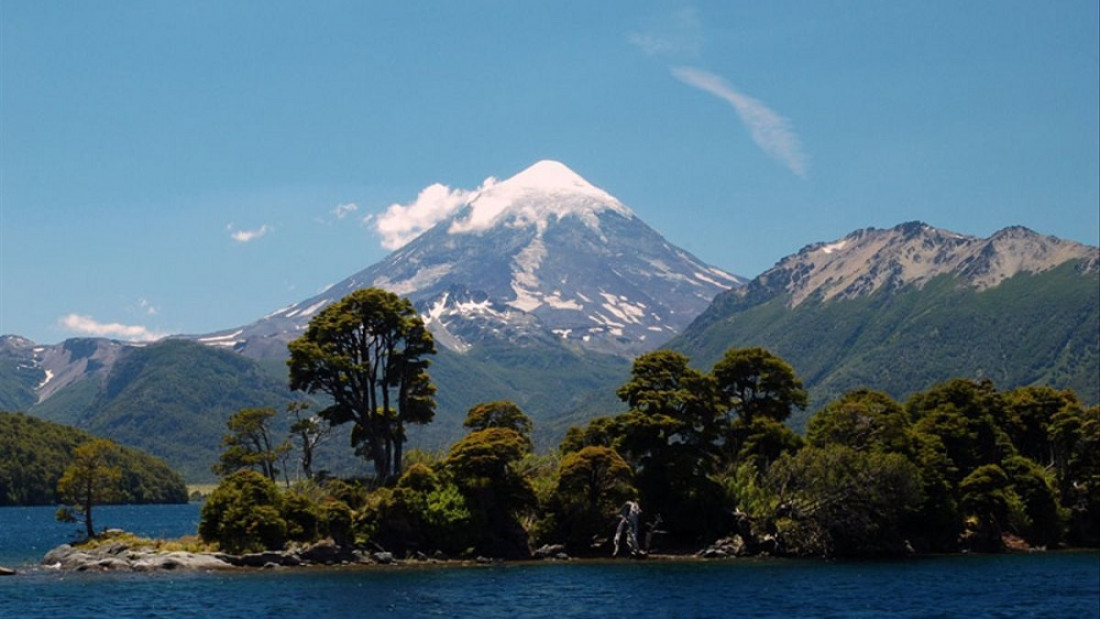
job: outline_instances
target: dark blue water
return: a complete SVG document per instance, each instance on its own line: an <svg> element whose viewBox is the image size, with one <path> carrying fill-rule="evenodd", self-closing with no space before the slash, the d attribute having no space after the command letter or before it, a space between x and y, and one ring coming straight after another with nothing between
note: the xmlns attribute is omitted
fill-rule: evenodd
<svg viewBox="0 0 1100 619"><path fill-rule="evenodd" d="M534 564L472 567L324 568L239 573L67 574L33 568L0 580L0 617L355 617L370 616L423 617L750 617L1100 617L1100 552L1053 552L1029 555L958 556L884 562L835 563L787 560L743 560L713 563L614 562L575 564ZM34 508L0 508L0 564L28 567L12 558L28 556L35 562L48 547L66 540L74 527L52 524L53 511ZM149 535L176 536L195 532L196 506L104 509L102 523Z"/></svg>

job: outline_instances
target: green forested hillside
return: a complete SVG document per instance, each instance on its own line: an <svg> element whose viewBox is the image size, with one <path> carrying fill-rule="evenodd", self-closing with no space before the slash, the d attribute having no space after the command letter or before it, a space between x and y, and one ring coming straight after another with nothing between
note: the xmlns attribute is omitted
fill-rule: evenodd
<svg viewBox="0 0 1100 619"><path fill-rule="evenodd" d="M127 348L110 372L104 384L95 386L95 381L84 381L74 384L30 412L37 415L46 412L51 420L71 424L122 444L138 448L163 458L189 480L198 481L213 479L210 468L217 460L226 420L233 413L246 407L275 406L281 409L290 398L285 382L270 375L253 361L231 352L213 349L198 343L179 340L171 340L143 347ZM54 405L55 400L60 403L70 402L77 404L70 408ZM77 391L80 397L68 397ZM85 392L94 388L94 395Z"/></svg>
<svg viewBox="0 0 1100 619"><path fill-rule="evenodd" d="M8 357L0 357L0 405L16 409L25 409L33 404L38 399L33 388L41 381L42 371L36 368L25 365L19 359Z"/></svg>
<svg viewBox="0 0 1100 619"><path fill-rule="evenodd" d="M608 355L575 352L563 347L512 347L501 344L494 346L480 346L464 354L442 349L433 357L429 372L438 390L436 419L426 427L409 427L410 446L433 450L443 449L465 434L462 424L468 410L477 403L497 400L508 400L518 403L536 422L536 443L545 446L557 443L569 425L587 419L562 414L576 410L595 394L611 393L629 372L629 364L626 360Z"/></svg>
<svg viewBox="0 0 1100 619"><path fill-rule="evenodd" d="M801 428L809 411L846 391L863 386L874 386L899 399L951 377L989 378L1001 389L1040 384L1075 390L1085 403L1100 402L1100 273L1081 273L1074 262L1040 274L1020 274L985 292L962 286L951 276L940 276L921 288L883 289L867 297L821 302L811 298L791 310L786 296L725 294L668 347L688 354L700 367L709 368L728 347L762 346L789 360L806 383L813 401L807 412L791 422Z"/></svg>
<svg viewBox="0 0 1100 619"><path fill-rule="evenodd" d="M34 418L24 414L0 412L0 506L23 505L47 505L57 503L56 486L57 480L70 462L73 448L97 437L78 429ZM181 476L173 471L160 459L133 449L121 448L118 464L123 472L123 503L181 503L187 501L187 489Z"/></svg>

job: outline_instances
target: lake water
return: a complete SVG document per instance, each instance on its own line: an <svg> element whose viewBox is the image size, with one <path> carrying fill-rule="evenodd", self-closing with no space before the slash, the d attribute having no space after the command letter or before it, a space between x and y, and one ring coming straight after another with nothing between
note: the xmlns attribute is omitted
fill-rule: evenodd
<svg viewBox="0 0 1100 619"><path fill-rule="evenodd" d="M0 578L0 617L207 617L434 617L728 617L1100 617L1100 552L1056 552L1022 555L934 557L896 561L838 563L796 560L740 560L716 562L643 562L558 563L461 567L315 568L237 573L80 574L59 572L33 567L48 549L71 539L75 525L54 523L52 508L0 508L0 564L22 570L18 576ZM150 536L175 537L196 532L198 505L101 508L96 522Z"/></svg>

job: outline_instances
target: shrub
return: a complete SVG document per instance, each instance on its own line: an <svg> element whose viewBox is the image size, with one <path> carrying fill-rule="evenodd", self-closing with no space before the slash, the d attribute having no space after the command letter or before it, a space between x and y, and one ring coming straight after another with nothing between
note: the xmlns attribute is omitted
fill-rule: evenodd
<svg viewBox="0 0 1100 619"><path fill-rule="evenodd" d="M281 513L282 499L274 482L257 472L246 470L229 475L213 492L202 508L199 533L205 541L216 543L224 552L243 553L282 548L287 538L287 523Z"/></svg>

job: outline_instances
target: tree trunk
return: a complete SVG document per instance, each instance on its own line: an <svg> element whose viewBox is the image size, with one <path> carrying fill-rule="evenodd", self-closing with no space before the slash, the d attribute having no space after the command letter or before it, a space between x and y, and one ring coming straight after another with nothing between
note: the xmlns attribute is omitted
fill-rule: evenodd
<svg viewBox="0 0 1100 619"><path fill-rule="evenodd" d="M84 506L84 514L87 538L90 540L94 537L94 531L92 515L93 501L93 489L94 483L90 474L89 479L85 489Z"/></svg>
<svg viewBox="0 0 1100 619"><path fill-rule="evenodd" d="M403 440L400 436L394 439L394 456L392 468L394 477L399 478L402 473Z"/></svg>

